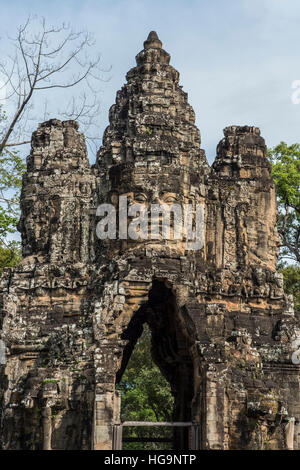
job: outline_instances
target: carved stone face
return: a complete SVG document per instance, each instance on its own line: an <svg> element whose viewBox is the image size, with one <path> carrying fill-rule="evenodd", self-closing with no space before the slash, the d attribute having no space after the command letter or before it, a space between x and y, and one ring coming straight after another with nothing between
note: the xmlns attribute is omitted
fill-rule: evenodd
<svg viewBox="0 0 300 470"><path fill-rule="evenodd" d="M176 203L180 203L177 193L166 191L141 191L138 189L134 192L132 191L118 194L116 191L110 193L109 197L110 201L113 205L117 207L119 198L121 196L126 196L130 204L141 204L150 209L151 204L166 204L171 205Z"/></svg>
<svg viewBox="0 0 300 470"><path fill-rule="evenodd" d="M119 196L127 196L130 203L136 203L149 205L152 204L185 204L199 202L200 196L197 186L191 187L189 174L181 172L180 168L169 166L168 171L163 167L157 169L152 174L150 169L147 173L147 168L142 172L140 167L130 168L124 168L120 165L113 168L110 174L110 189L105 200L116 205Z"/></svg>
<svg viewBox="0 0 300 470"><path fill-rule="evenodd" d="M164 166L156 167L155 171L150 167L148 173L142 170L140 166L131 167L119 165L111 168L109 175L109 190L102 200L113 205L119 218L120 208L124 211L123 200L127 201L127 230L132 222L136 222L142 212L147 213L147 221L139 233L141 234L137 239L123 238L111 241L110 246L113 251L119 250L122 245L121 251L154 246L156 251L167 250L177 251L181 256L186 252L186 240L184 223L185 209L187 205L195 211L196 204L202 201L197 187L192 188L189 184L189 175L185 174L176 165L168 167L168 172ZM170 220L168 220L169 233L163 235L162 227L166 220L163 214L154 215L155 208L172 206ZM141 212L128 214L129 210L134 205L141 205ZM152 235L159 225L159 237L152 238ZM180 215L174 213L174 209L178 211ZM144 233L148 233L148 237L144 237ZM192 230L195 231L194 221ZM119 226L117 220L117 233Z"/></svg>

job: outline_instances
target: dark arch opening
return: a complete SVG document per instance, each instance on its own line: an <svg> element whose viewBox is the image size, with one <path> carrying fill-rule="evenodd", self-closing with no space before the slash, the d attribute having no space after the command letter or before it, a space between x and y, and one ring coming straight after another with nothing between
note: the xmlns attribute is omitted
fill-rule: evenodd
<svg viewBox="0 0 300 470"><path fill-rule="evenodd" d="M173 421L188 422L192 421L193 377L193 364L190 352L191 343L184 333L185 329L173 292L164 281L154 280L149 295L148 301L140 307L131 320L121 339L129 341L124 349L121 365L116 377L116 382L119 383L123 375L135 346L143 331L143 325L147 323L151 332L151 353L153 360L169 383L174 398ZM189 433L187 428L174 428L174 448L183 450L189 448Z"/></svg>

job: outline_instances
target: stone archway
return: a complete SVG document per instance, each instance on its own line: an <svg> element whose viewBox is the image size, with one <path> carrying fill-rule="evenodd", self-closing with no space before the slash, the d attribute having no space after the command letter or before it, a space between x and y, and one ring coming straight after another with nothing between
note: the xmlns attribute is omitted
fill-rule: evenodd
<svg viewBox="0 0 300 470"><path fill-rule="evenodd" d="M95 354L95 359L97 375L94 424L94 448L99 449L111 448L113 437L112 429L114 424L120 422L120 398L115 386L121 379L137 341L143 330L143 324L147 323L151 331L152 339L152 349L151 353L154 361L170 385L174 399L173 421L180 422L193 422L199 424L204 412L199 410L199 396L204 395L199 391L202 386L202 381L194 383L194 378L199 376L199 363L196 351L196 330L191 327L193 323L184 305L184 299L189 296L186 286L175 283L164 277L156 277L154 274L152 279L148 276L148 282L134 280L128 281L119 281L119 290L126 286L126 300L121 311L116 310L121 304L116 303L111 295L113 288L107 284L104 290L106 293L101 304L103 311L98 317L99 321L106 319L106 325L95 326L95 331L106 330L119 333L99 337L98 344ZM185 428L175 428L174 433L174 444L176 448L184 450L189 448L189 430Z"/></svg>

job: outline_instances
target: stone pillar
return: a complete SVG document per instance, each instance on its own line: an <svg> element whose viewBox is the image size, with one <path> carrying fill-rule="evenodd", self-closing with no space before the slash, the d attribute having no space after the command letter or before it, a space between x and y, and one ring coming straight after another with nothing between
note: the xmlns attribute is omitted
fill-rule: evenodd
<svg viewBox="0 0 300 470"><path fill-rule="evenodd" d="M5 365L6 363L6 351L5 344L3 340L0 340L0 365Z"/></svg>
<svg viewBox="0 0 300 470"><path fill-rule="evenodd" d="M218 373L209 371L206 373L205 388L205 409L206 445L207 449L216 450L221 450L224 446L224 391L223 384Z"/></svg>
<svg viewBox="0 0 300 470"><path fill-rule="evenodd" d="M112 450L114 415L114 384L101 384L101 386L97 386L95 397L94 408L93 442L93 450Z"/></svg>
<svg viewBox="0 0 300 470"><path fill-rule="evenodd" d="M52 450L51 446L52 426L52 414L51 407L45 407L42 412L43 422L43 450Z"/></svg>
<svg viewBox="0 0 300 470"><path fill-rule="evenodd" d="M296 418L292 417L287 424L285 429L285 433L286 445L287 450L294 450L294 437L295 423L295 419Z"/></svg>

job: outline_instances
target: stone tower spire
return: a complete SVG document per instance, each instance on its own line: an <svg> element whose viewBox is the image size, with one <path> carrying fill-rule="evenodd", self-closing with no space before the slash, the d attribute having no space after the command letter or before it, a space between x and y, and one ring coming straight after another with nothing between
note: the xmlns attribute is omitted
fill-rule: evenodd
<svg viewBox="0 0 300 470"><path fill-rule="evenodd" d="M153 48L162 48L162 43L159 39L157 34L155 31L151 31L148 36L147 40L144 43L144 49Z"/></svg>
<svg viewBox="0 0 300 470"><path fill-rule="evenodd" d="M89 244L88 230L82 231L81 227L85 225L88 229L88 218L92 190L91 185L92 178L84 136L78 131L79 125L74 121L66 121L62 122L56 119L52 119L39 125L38 129L32 134L31 151L27 159L27 171L24 176L21 199L21 216L18 227L22 235L23 256L37 255L44 256L53 262L87 262L89 254Z"/></svg>
<svg viewBox="0 0 300 470"><path fill-rule="evenodd" d="M210 246L210 254L208 254L217 266L226 266L232 269L249 265L263 265L275 271L277 261L279 240L276 225L277 211L275 185L271 178L270 164L267 158L267 148L259 128L251 126L232 126L224 128L224 137L217 146L217 155L212 167L209 184L211 188L207 202L209 208L210 220L207 224L207 242ZM212 232L223 235L210 244ZM218 209L213 208L217 196L219 200ZM223 201L227 202L225 206Z"/></svg>
<svg viewBox="0 0 300 470"><path fill-rule="evenodd" d="M179 74L170 64L170 55L164 50L156 32L151 31L144 43L144 49L137 54L136 59L137 65L126 74L127 82L117 94L115 104L110 108L109 117L110 123L104 134L103 145L98 154L97 164L103 169L115 164L134 162L149 162L155 160L160 164L170 163L197 168L200 164L204 169L208 169L204 151L200 149L200 133L195 124L195 115L193 109L188 102L188 96L179 84Z"/></svg>

